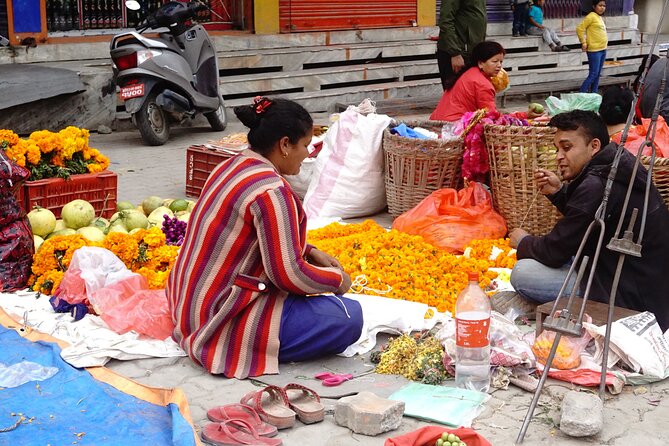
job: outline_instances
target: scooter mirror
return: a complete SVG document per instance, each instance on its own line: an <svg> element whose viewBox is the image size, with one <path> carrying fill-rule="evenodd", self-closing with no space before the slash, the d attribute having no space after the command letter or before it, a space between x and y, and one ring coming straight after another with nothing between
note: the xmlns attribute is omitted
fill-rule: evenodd
<svg viewBox="0 0 669 446"><path fill-rule="evenodd" d="M126 0L125 2L125 6L129 9L135 11L140 9L141 7L139 2L135 0Z"/></svg>

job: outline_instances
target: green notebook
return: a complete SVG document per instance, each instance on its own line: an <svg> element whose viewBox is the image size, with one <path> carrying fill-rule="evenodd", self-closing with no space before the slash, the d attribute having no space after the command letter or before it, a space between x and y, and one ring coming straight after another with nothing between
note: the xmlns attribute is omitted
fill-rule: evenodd
<svg viewBox="0 0 669 446"><path fill-rule="evenodd" d="M390 395L389 399L405 402L405 416L428 420L455 427L471 427L472 422L484 409L484 404L491 398L488 394L465 389L450 387L430 385L412 382Z"/></svg>

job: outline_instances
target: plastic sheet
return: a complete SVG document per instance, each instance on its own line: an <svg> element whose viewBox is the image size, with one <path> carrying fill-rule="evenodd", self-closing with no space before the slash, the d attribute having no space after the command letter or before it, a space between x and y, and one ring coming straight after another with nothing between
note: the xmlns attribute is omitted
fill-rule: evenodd
<svg viewBox="0 0 669 446"><path fill-rule="evenodd" d="M546 107L550 116L554 116L558 114L574 110L581 110L598 112L602 100L602 96L596 93L568 93L560 95L560 98L553 96L546 97Z"/></svg>
<svg viewBox="0 0 669 446"><path fill-rule="evenodd" d="M21 362L9 365L0 362L0 387L5 388L12 388L17 387L31 381L42 381L50 378L58 372L58 368L54 367L46 367L34 362L28 361L21 361Z"/></svg>
<svg viewBox="0 0 669 446"><path fill-rule="evenodd" d="M398 217L393 223L392 228L403 232L422 236L428 243L450 252L462 252L471 241L477 239L496 239L504 236L507 231L505 220L493 208L492 200L489 193L478 183L470 183L469 187L458 191L454 189L441 189L432 193L412 209Z"/></svg>

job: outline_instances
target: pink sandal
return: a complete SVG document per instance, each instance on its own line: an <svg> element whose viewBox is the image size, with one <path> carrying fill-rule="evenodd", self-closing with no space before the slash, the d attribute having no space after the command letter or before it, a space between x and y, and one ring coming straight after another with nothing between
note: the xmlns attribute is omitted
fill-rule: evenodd
<svg viewBox="0 0 669 446"><path fill-rule="evenodd" d="M295 422L296 414L289 406L288 398L285 391L280 387L270 385L261 390L248 393L241 399L240 403L251 406L263 420L279 429L285 429L293 426ZM264 393L268 394L269 398L262 399Z"/></svg>
<svg viewBox="0 0 669 446"><path fill-rule="evenodd" d="M324 420L324 407L320 400L319 395L313 390L299 384L293 383L289 383L283 388L288 398L290 407L297 415L301 422L305 424L313 424Z"/></svg>
<svg viewBox="0 0 669 446"><path fill-rule="evenodd" d="M275 436L278 432L276 427L261 420L257 412L251 407L247 405L237 403L214 407L207 412L208 419L214 422L221 422L232 419L240 419L245 421L252 426L260 436L269 437ZM245 427L241 426L242 430Z"/></svg>
<svg viewBox="0 0 669 446"><path fill-rule="evenodd" d="M268 446L282 446L282 440L278 439L268 438L259 436L253 426L245 421L240 419L229 419L219 423L209 423L204 426L202 430L202 439L217 446L234 446L245 445Z"/></svg>

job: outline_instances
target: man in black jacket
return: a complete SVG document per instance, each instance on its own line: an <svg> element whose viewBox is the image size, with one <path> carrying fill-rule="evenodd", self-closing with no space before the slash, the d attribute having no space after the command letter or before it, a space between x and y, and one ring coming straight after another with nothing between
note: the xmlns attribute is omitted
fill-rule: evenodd
<svg viewBox="0 0 669 446"><path fill-rule="evenodd" d="M563 215L549 234L540 237L532 236L518 227L510 232L511 245L517 248L518 261L511 275L511 283L519 294L525 298L541 303L555 299L585 233L602 201L606 181L617 147L615 143L610 144L606 126L599 116L593 112L577 110L555 116L549 124L558 128L554 141L557 151L557 161L564 184L554 172L541 169L535 172L535 181L540 192L547 196ZM634 310L653 312L662 330L669 328L669 212L658 191L653 184L650 194L641 253L642 257L627 256L623 267L616 298L616 305ZM629 152L623 151L606 210L603 243L589 298L607 303L620 253L605 248L616 230L635 160ZM647 170L641 166L636 174L630 200L622 229L627 229L632 209L637 208L639 212L634 229L634 240L638 237L643 207ZM591 234L583 254L593 258L599 233L597 229ZM582 281L581 290L585 288L587 278Z"/></svg>

